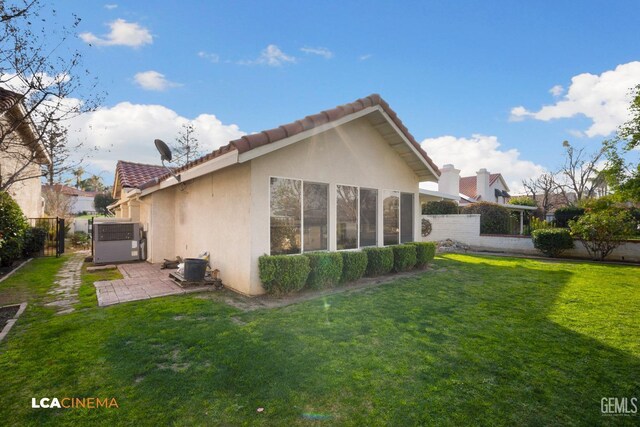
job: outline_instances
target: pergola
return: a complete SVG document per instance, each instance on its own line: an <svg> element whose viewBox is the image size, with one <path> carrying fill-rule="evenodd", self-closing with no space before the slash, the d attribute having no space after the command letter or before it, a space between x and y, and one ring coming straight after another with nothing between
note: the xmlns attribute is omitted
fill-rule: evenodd
<svg viewBox="0 0 640 427"><path fill-rule="evenodd" d="M536 207L521 205L505 204L500 206L502 206L511 211L519 212L519 234L522 235L524 234L524 211L534 211L538 208Z"/></svg>

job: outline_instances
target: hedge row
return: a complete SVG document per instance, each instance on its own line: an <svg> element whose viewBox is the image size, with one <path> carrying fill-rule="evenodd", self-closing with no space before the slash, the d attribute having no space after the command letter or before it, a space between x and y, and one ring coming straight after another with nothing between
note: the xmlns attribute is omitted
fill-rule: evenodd
<svg viewBox="0 0 640 427"><path fill-rule="evenodd" d="M409 270L413 268L424 268L435 257L435 244L431 242L413 242L415 243L385 247L366 248L362 251L318 252L301 255L279 255L271 256L265 255L259 258L259 273L261 281L267 293L280 295L298 291L303 288L316 289L327 288L357 280L364 276L379 276L393 271L397 272Z"/></svg>

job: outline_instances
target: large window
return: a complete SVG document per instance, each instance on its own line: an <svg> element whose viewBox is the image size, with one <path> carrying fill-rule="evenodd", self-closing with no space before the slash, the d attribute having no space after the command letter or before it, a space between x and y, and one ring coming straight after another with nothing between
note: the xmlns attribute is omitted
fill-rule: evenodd
<svg viewBox="0 0 640 427"><path fill-rule="evenodd" d="M271 255L300 253L301 249L301 200L302 182L298 180L279 178L271 178L270 183L270 211Z"/></svg>
<svg viewBox="0 0 640 427"><path fill-rule="evenodd" d="M303 182L304 216L303 222L304 234L304 251L328 250L328 185L319 183Z"/></svg>
<svg viewBox="0 0 640 427"><path fill-rule="evenodd" d="M361 188L360 191L360 247L377 246L377 190Z"/></svg>
<svg viewBox="0 0 640 427"><path fill-rule="evenodd" d="M400 208L401 209L400 216L400 227L401 243L413 242L414 211L413 207L414 196L410 193L401 193Z"/></svg>
<svg viewBox="0 0 640 427"><path fill-rule="evenodd" d="M399 203L400 193L396 191L383 190L383 218L384 240L384 245L393 245L399 243Z"/></svg>
<svg viewBox="0 0 640 427"><path fill-rule="evenodd" d="M338 250L343 249L353 249L358 247L358 187L339 185L337 187L337 217L336 224L337 232L336 241Z"/></svg>

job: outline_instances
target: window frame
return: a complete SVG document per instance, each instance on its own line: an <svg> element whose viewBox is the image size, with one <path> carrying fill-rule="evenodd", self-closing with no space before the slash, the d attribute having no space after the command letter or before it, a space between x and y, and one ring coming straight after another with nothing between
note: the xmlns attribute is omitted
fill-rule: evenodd
<svg viewBox="0 0 640 427"><path fill-rule="evenodd" d="M360 250L360 235L359 231L360 221L360 187L356 185L350 184L346 184L336 183L335 186L335 203L335 208L336 216L335 220L336 224L335 241L335 245L336 251ZM357 202L356 229L356 248L347 248L339 249L338 246L338 206L337 202L338 192L338 186L351 187L356 188L357 192Z"/></svg>

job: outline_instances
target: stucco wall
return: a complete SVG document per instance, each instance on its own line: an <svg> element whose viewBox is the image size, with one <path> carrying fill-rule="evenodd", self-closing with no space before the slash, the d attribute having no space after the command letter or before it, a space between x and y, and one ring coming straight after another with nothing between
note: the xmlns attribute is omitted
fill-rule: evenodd
<svg viewBox="0 0 640 427"><path fill-rule="evenodd" d="M417 177L402 158L397 153L368 122L365 117L340 126L334 129L257 158L251 161L251 262L250 294L258 294L263 292L258 275L258 258L270 251L269 231L270 225L270 206L269 202L270 180L271 176L306 180L329 184L329 250L335 250L336 222L336 185L348 185L385 190L395 190L414 193L414 239L420 239L420 223L419 182ZM383 246L383 200L379 191L378 198L378 245Z"/></svg>
<svg viewBox="0 0 640 427"><path fill-rule="evenodd" d="M40 177L28 179L14 183L8 190L8 192L20 207L26 217L30 218L43 217L41 186ZM40 166L34 163L28 166L23 173L26 176L31 176L38 175L40 170ZM4 170L12 170L16 163L9 159L0 157L1 167Z"/></svg>
<svg viewBox="0 0 640 427"><path fill-rule="evenodd" d="M470 245L475 245L479 244L480 214L460 214L458 215L423 215L422 218L429 220L432 225L432 232L422 240L429 241L438 241L448 239L455 240Z"/></svg>

